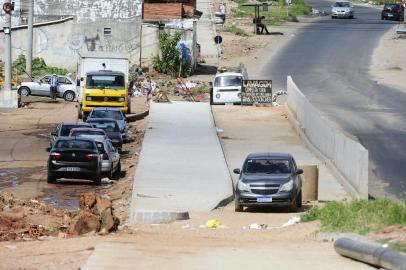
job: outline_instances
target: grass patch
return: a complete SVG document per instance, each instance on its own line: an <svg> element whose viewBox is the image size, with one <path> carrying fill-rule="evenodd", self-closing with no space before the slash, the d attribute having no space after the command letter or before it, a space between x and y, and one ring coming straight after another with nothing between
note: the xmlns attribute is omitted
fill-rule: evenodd
<svg viewBox="0 0 406 270"><path fill-rule="evenodd" d="M268 7L268 11L264 11L260 7L260 16L265 16L264 24L269 25L277 25L283 22L289 21L290 22L298 22L297 16L304 15L308 15L311 11L311 7L304 2L304 0L293 0L288 12L287 13L287 8L284 0L282 0L275 2ZM254 7L245 7L240 5L247 1L241 0L236 1L239 5L237 9L233 11L233 17L249 17L254 18Z"/></svg>
<svg viewBox="0 0 406 270"><path fill-rule="evenodd" d="M392 66L394 67L389 67L388 70L393 70L400 71L403 69L401 67L397 66Z"/></svg>
<svg viewBox="0 0 406 270"><path fill-rule="evenodd" d="M323 207L312 207L307 214L301 217L301 221L305 222L317 220L320 220L321 224L321 230L329 232L353 232L361 234L365 234L371 231L376 231L391 225L406 225L406 202L397 202L387 199L379 199L375 200L359 200L348 203L334 202L329 202Z"/></svg>
<svg viewBox="0 0 406 270"><path fill-rule="evenodd" d="M247 32L240 28L235 26L229 26L231 27L227 27L224 31L225 32L229 32L242 37L247 37L250 35Z"/></svg>

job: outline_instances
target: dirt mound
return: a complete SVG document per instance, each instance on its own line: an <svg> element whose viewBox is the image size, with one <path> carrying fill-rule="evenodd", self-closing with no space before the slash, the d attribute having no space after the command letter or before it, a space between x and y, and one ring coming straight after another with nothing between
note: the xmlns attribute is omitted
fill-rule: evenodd
<svg viewBox="0 0 406 270"><path fill-rule="evenodd" d="M116 230L120 220L114 216L111 200L106 196L100 196L93 193L86 193L81 195L80 200L80 210L75 212L70 212L64 209L52 207L44 202L36 199L24 200L17 199L10 193L4 192L0 192L0 241L19 240L46 239L52 239L52 237L66 237L70 235L79 235L91 232L109 233Z"/></svg>

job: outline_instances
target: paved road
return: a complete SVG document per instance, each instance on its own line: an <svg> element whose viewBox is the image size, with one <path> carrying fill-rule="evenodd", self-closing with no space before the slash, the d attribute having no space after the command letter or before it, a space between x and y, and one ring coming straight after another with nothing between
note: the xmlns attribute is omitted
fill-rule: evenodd
<svg viewBox="0 0 406 270"><path fill-rule="evenodd" d="M369 7L355 7L355 20L333 20L328 16L319 19L302 28L298 35L264 68L262 75L273 79L275 89L286 89L286 75L292 75L297 84L310 100L345 131L357 137L362 144L370 151L370 183L369 188L371 196L383 196L388 195L400 198L406 198L406 177L404 171L404 167L406 163L406 94L396 89L380 85L373 81L368 73L372 54L381 36L393 26L394 22L384 22L380 20L380 10ZM312 0L307 2L315 8L328 11L332 2Z"/></svg>
<svg viewBox="0 0 406 270"><path fill-rule="evenodd" d="M136 170L131 208L132 213L145 210L154 211L209 211L216 207L221 201L233 195L232 184L231 180L214 124L209 105L205 103L174 102L169 104L161 104L155 103L151 104L149 124L144 139L139 163Z"/></svg>

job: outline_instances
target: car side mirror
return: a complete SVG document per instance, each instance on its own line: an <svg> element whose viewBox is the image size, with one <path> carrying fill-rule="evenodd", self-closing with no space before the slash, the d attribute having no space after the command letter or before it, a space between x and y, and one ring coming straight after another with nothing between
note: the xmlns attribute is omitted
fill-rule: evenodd
<svg viewBox="0 0 406 270"><path fill-rule="evenodd" d="M53 136L57 136L57 133L54 131L52 131L51 134Z"/></svg>
<svg viewBox="0 0 406 270"><path fill-rule="evenodd" d="M303 174L303 169L297 169L296 174L299 175Z"/></svg>
<svg viewBox="0 0 406 270"><path fill-rule="evenodd" d="M51 151L51 147L47 147L45 150L47 151L45 152L50 152Z"/></svg>
<svg viewBox="0 0 406 270"><path fill-rule="evenodd" d="M238 168L237 168L233 170L234 174L241 174L241 170Z"/></svg>

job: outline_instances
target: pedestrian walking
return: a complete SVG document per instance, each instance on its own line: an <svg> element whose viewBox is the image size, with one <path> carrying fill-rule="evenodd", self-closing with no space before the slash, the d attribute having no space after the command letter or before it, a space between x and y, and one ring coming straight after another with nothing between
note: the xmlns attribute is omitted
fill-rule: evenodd
<svg viewBox="0 0 406 270"><path fill-rule="evenodd" d="M148 76L144 79L143 86L144 92L146 96L146 100L145 102L148 107L149 107L149 104L152 97L152 87L151 80Z"/></svg>
<svg viewBox="0 0 406 270"><path fill-rule="evenodd" d="M266 34L269 34L268 30L265 24L262 22L265 18L265 16L260 16L262 17L258 17L255 19L256 27L257 34L263 34L264 30L266 31Z"/></svg>
<svg viewBox="0 0 406 270"><path fill-rule="evenodd" d="M51 99L56 100L57 93L58 87L58 76L55 74L54 74L50 77L49 81L50 87L50 95Z"/></svg>

